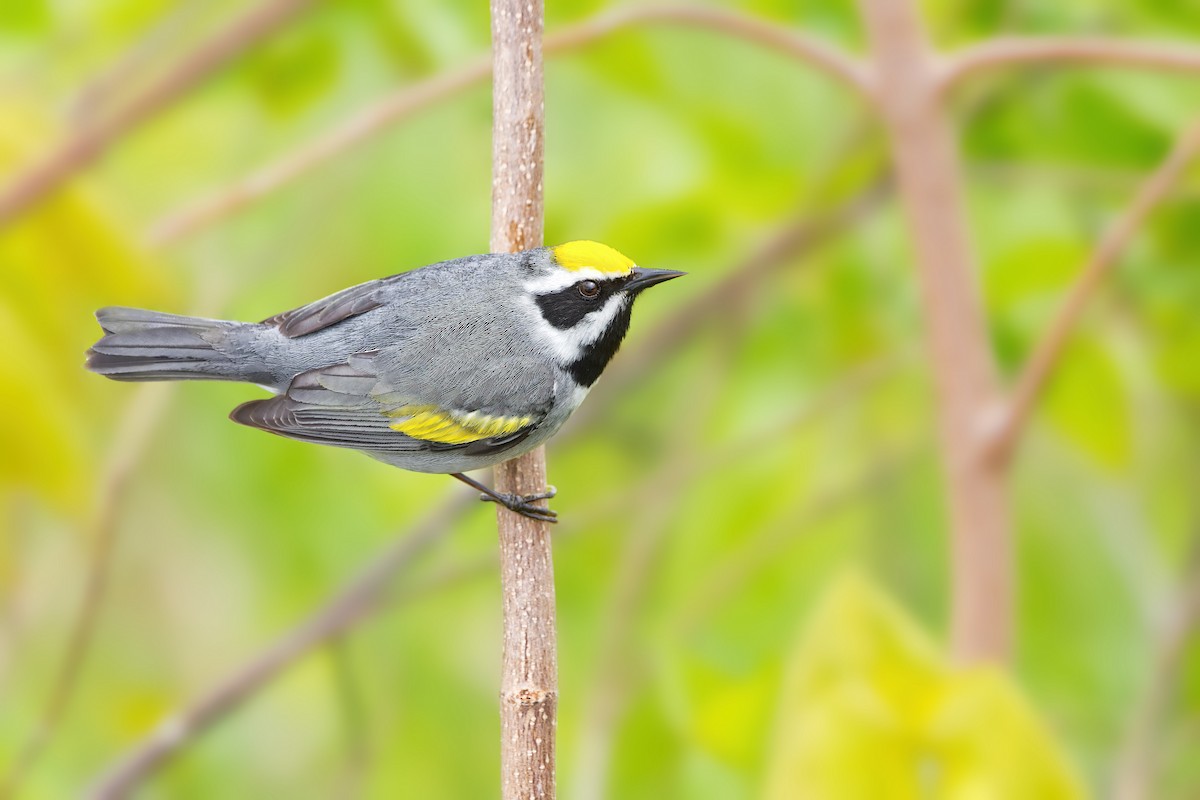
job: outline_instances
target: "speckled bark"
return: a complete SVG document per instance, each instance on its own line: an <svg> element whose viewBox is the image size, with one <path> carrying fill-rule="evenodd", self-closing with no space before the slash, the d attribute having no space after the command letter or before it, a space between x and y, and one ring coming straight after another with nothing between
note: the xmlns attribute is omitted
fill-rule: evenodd
<svg viewBox="0 0 1200 800"><path fill-rule="evenodd" d="M501 686L502 796L505 800L554 798L557 681L555 601L550 525L497 507L504 616L503 670ZM491 248L495 252L524 250L543 244L543 81L542 58L543 10L542 0L491 0L494 77L493 92L493 206ZM544 491L546 476L544 449L540 449L495 467L495 484L499 491L528 495Z"/></svg>

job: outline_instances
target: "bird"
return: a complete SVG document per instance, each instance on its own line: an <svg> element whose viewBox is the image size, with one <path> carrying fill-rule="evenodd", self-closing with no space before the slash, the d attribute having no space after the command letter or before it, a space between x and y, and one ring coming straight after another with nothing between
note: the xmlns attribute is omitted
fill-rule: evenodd
<svg viewBox="0 0 1200 800"><path fill-rule="evenodd" d="M576 410L618 350L629 328L633 302L644 289L686 274L675 270L644 268L606 244L583 240L518 252L473 255L424 266L357 285L256 323L201 318L127 307L103 307L95 313L104 335L87 351L86 369L117 381L209 380L246 382L267 388L274 396L242 403L229 414L234 422L296 440L357 450L388 464L415 472L449 474L518 514L548 522L558 521L556 512L538 503L556 494L516 495L497 492L465 474L518 456L546 442Z"/></svg>

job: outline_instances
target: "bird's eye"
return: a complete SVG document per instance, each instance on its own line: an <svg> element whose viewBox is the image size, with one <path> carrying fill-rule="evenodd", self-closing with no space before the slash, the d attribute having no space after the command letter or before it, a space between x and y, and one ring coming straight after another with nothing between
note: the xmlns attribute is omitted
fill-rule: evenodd
<svg viewBox="0 0 1200 800"><path fill-rule="evenodd" d="M590 280L585 280L577 283L577 289L580 295L586 299L593 299L599 296L601 290L599 285L596 281Z"/></svg>

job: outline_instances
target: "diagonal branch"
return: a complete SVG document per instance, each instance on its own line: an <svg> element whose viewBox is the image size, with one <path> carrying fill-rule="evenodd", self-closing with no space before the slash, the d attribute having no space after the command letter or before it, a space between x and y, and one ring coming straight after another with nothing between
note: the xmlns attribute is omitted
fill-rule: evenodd
<svg viewBox="0 0 1200 800"><path fill-rule="evenodd" d="M227 187L214 190L170 212L151 226L148 236L150 243L161 246L175 243L248 206L431 105L482 83L491 73L491 60L485 55L454 69L396 90L370 104L329 130ZM779 50L851 86L864 95L871 95L870 80L863 66L839 50L812 37L742 14L713 8L639 6L602 14L547 36L543 50L548 55L577 50L617 32L640 25L676 24L702 28Z"/></svg>
<svg viewBox="0 0 1200 800"><path fill-rule="evenodd" d="M938 77L939 90L943 92L950 90L963 81L980 73L1000 68L1030 64L1075 64L1200 73L1200 47L1182 43L1130 41L1106 37L1050 37L1004 37L991 39L944 58Z"/></svg>
<svg viewBox="0 0 1200 800"><path fill-rule="evenodd" d="M382 133L389 127L437 102L481 83L491 74L490 58L484 57L475 59L456 69L402 88L365 107L347 119L270 163L255 170L231 185L209 193L170 212L151 226L146 237L153 246L169 245L196 233L223 218L239 211L340 155L348 152L356 145Z"/></svg>
<svg viewBox="0 0 1200 800"><path fill-rule="evenodd" d="M179 99L213 73L249 48L262 38L272 33L309 6L313 0L270 0L232 23L211 39L204 42L128 102L69 136L0 191L0 227L9 222L57 188L71 176L93 163L119 138Z"/></svg>
<svg viewBox="0 0 1200 800"><path fill-rule="evenodd" d="M88 795L92 800L117 800L128 797L149 776L214 723L238 707L301 656L342 633L377 610L392 580L443 536L450 521L475 500L470 494L456 492L451 500L444 503L417 525L413 532L396 542L354 579L341 588L319 612L307 618L187 709L163 721L99 779Z"/></svg>
<svg viewBox="0 0 1200 800"><path fill-rule="evenodd" d="M1069 292L1061 308L1042 339L1035 347L1018 378L1007 405L985 441L984 451L988 460L1001 465L1009 463L1034 406L1043 393L1086 306L1152 211L1170 191L1186 168L1200 152L1200 120L1197 120L1181 135L1164 161L1141 185L1131 203L1105 234Z"/></svg>
<svg viewBox="0 0 1200 800"><path fill-rule="evenodd" d="M165 412L172 393L170 386L143 386L127 407L114 440L115 445L101 473L104 477L96 508L91 517L87 539L91 544L86 577L63 658L53 679L49 697L32 734L15 756L7 772L0 781L0 798L16 797L22 781L50 746L73 702L90 647L95 635L109 585L118 537L117 520L131 479Z"/></svg>
<svg viewBox="0 0 1200 800"><path fill-rule="evenodd" d="M1149 800L1153 795L1156 762L1161 756L1161 725L1170 712L1172 698L1179 692L1182 675L1185 671L1188 651L1200 633L1200 540L1194 540L1182 583L1174 594L1168 616L1156 632L1150 651L1150 673L1130 713L1122 745L1117 753L1113 792L1114 800Z"/></svg>
<svg viewBox="0 0 1200 800"><path fill-rule="evenodd" d="M105 110L117 104L121 95L130 91L130 84L135 84L156 58L173 46L178 35L200 21L202 13L210 4L204 0L180 0L161 14L118 58L92 77L88 81L68 103L66 117L73 123L83 127L102 116Z"/></svg>
<svg viewBox="0 0 1200 800"><path fill-rule="evenodd" d="M745 258L728 269L723 276L660 321L653 331L644 337L647 344L616 359L610 369L591 391L588 402L575 412L566 428L556 441L588 426L609 409L611 402L645 378L661 360L662 354L676 349L706 326L720 327L720 320L743 305L747 295L762 288L770 278L802 255L810 255L877 210L894 191L890 177L885 175L868 183L864 189L843 203L811 216L800 216L782 225Z"/></svg>

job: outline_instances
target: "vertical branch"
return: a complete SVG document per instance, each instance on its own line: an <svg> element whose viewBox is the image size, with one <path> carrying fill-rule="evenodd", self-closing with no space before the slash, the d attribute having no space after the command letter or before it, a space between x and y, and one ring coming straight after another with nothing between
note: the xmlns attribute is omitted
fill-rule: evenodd
<svg viewBox="0 0 1200 800"><path fill-rule="evenodd" d="M501 686L501 738L502 797L506 800L555 797L555 738L557 695L555 597L549 524L497 507L504 618L503 667ZM542 59L543 0L491 0L493 55L493 203L491 249L496 252L513 252L541 246L543 231L543 165L544 105ZM526 495L544 492L546 484L544 448L496 466L495 480L498 491Z"/></svg>
<svg viewBox="0 0 1200 800"><path fill-rule="evenodd" d="M941 456L948 486L952 540L952 642L957 655L969 659L1001 659L1007 654L1011 638L1012 550L1003 470L980 456L981 422L986 411L997 398L996 370L975 281L975 267L962 193L955 132L938 92L938 73L915 0L859 0L871 45L879 107L887 126L901 196L916 250L919 281L926 319L927 343L937 394Z"/></svg>

